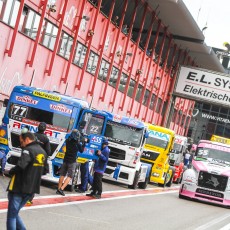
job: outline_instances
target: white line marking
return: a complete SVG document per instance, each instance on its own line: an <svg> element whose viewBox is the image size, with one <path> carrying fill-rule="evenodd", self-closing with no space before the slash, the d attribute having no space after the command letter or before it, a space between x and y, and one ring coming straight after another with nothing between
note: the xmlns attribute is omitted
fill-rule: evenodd
<svg viewBox="0 0 230 230"><path fill-rule="evenodd" d="M226 225L220 229L218 230L230 230L230 224L228 224Z"/></svg>
<svg viewBox="0 0 230 230"><path fill-rule="evenodd" d="M209 222L206 224L202 225L195 229L196 230L203 230L208 229L213 226L230 217L230 214L227 214L219 218L214 219L214 220Z"/></svg>
<svg viewBox="0 0 230 230"><path fill-rule="evenodd" d="M21 210L38 209L53 207L64 206L75 204L93 203L94 202L101 202L115 200L130 198L133 198L145 196L151 196L162 195L170 193L175 193L179 191L165 191L167 192L152 193L148 194L144 194L130 195L117 197L105 198L97 199L93 200L89 200L77 201L63 203L51 204L44 205L32 206L27 206L21 209ZM0 213L4 213L8 211L6 209L4 210L0 210ZM71 193L70 195L72 195ZM56 195L55 197L57 197ZM45 198L44 196L43 198Z"/></svg>

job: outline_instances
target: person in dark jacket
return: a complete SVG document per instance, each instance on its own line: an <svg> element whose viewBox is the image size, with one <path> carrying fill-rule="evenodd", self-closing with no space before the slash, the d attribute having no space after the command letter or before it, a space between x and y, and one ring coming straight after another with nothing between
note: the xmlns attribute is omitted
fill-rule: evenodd
<svg viewBox="0 0 230 230"><path fill-rule="evenodd" d="M102 145L102 150L98 150L97 154L98 158L95 162L94 169L94 176L93 181L92 192L88 194L85 195L90 196L91 196L97 199L99 199L101 198L102 190L102 181L103 173L104 173L108 162L110 150L108 147L108 140L106 139L104 139Z"/></svg>
<svg viewBox="0 0 230 230"><path fill-rule="evenodd" d="M31 195L35 193L40 194L40 186L43 169L46 156L46 152L44 150L36 141L35 135L26 129L25 128L26 132L22 132L19 138L22 149L21 156L18 161L17 165L10 170L8 174L12 176L7 189L8 193L8 199L7 226L7 230L16 229L26 229L21 218L18 215L20 210L26 203L30 199Z"/></svg>
<svg viewBox="0 0 230 230"><path fill-rule="evenodd" d="M84 143L81 142L83 138L81 134L78 130L74 129L66 140L66 151L60 171L60 176L58 186L56 193L61 195L64 196L65 196L64 190L65 188L69 183L72 178L73 178L76 166L77 162L76 164L77 153L78 151L82 153L84 149Z"/></svg>
<svg viewBox="0 0 230 230"><path fill-rule="evenodd" d="M36 138L36 140L41 147L46 151L47 157L51 155L51 149L49 140L45 133L44 133L46 129L46 123L44 122L40 122L40 124L38 126L38 131L35 133L34 134ZM45 164L43 174L44 175L48 173L49 171L49 166L46 157ZM32 200L33 202L34 195L32 195L30 200L28 200L27 204L29 205L33 203ZM27 126L24 127L27 128L29 131L29 127Z"/></svg>
<svg viewBox="0 0 230 230"><path fill-rule="evenodd" d="M44 133L46 129L46 124L45 122L41 122L38 127L38 131L35 134L36 137L38 142L41 146L46 152L49 157L51 154L51 149L49 139L45 133Z"/></svg>

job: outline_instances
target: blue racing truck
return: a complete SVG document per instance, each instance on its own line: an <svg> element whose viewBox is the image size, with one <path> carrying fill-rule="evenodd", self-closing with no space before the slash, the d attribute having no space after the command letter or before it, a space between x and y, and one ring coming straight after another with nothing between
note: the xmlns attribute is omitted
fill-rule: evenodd
<svg viewBox="0 0 230 230"><path fill-rule="evenodd" d="M69 96L61 94L57 92L49 91L32 87L22 86L15 86L9 98L5 100L6 110L0 128L0 150L2 155L6 155L7 162L5 170L7 171L16 164L21 152L19 137L22 129L27 126L31 132L37 132L37 128L40 122L44 122L48 125L45 133L48 137L50 141L52 155L48 158L49 168L49 173L43 176L43 179L46 180L57 183L59 179L59 170L63 162L65 151L65 139L70 133L72 129L79 129L88 140L88 142L82 154L78 153L78 162L83 162L87 159L95 159L96 157L95 152L99 149L101 149L102 140L104 135L108 115L104 112L90 109L89 105L86 101ZM74 179L70 183L72 190L79 181L79 167L77 167ZM81 127L83 123L85 127Z"/></svg>
<svg viewBox="0 0 230 230"><path fill-rule="evenodd" d="M144 123L132 118L106 112L108 116L108 120L106 126L105 136L108 138L110 151L109 159L107 167L103 177L106 179L119 182L125 184L127 184L129 188L136 189L137 187L145 189L149 181L151 168L151 164L143 163L140 160L143 150L143 146L145 143L145 139L148 138L148 132L146 127Z"/></svg>

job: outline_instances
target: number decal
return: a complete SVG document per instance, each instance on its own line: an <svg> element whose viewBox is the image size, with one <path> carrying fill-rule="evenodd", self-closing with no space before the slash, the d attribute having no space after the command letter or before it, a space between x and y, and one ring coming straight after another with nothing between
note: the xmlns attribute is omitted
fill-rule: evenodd
<svg viewBox="0 0 230 230"><path fill-rule="evenodd" d="M102 143L102 137L93 136L95 137L92 138L92 142L100 144Z"/></svg>

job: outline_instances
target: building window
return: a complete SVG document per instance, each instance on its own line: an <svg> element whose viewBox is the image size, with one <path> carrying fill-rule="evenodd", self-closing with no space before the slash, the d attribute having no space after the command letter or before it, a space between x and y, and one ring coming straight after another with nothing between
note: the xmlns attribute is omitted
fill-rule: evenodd
<svg viewBox="0 0 230 230"><path fill-rule="evenodd" d="M80 67L82 67L84 63L85 58L87 50L87 47L83 45L80 43L77 44L77 45L75 57L73 63Z"/></svg>
<svg viewBox="0 0 230 230"><path fill-rule="evenodd" d="M140 102L140 98L143 90L143 86L139 84L138 87L135 99L137 102Z"/></svg>
<svg viewBox="0 0 230 230"><path fill-rule="evenodd" d="M116 87L118 77L119 71L119 69L113 66L109 82L109 86L110 84L112 87Z"/></svg>
<svg viewBox="0 0 230 230"><path fill-rule="evenodd" d="M58 32L58 28L54 25L51 23L47 21L45 21L45 27L43 31L43 38L42 45L43 45L49 49L52 50L54 49L54 45L56 40L56 37Z"/></svg>
<svg viewBox="0 0 230 230"><path fill-rule="evenodd" d="M30 9L26 6L24 6L23 12L20 20L19 29L22 33L35 40L37 35L38 28L40 20L40 16L37 13Z"/></svg>
<svg viewBox="0 0 230 230"><path fill-rule="evenodd" d="M159 113L160 111L161 106L162 102L162 100L163 99L159 98L158 99L156 110L156 113Z"/></svg>
<svg viewBox="0 0 230 230"><path fill-rule="evenodd" d="M164 115L166 111L167 104L168 103L164 102L163 107L161 114L163 116Z"/></svg>
<svg viewBox="0 0 230 230"><path fill-rule="evenodd" d="M108 70L110 65L111 64L103 59L102 60L99 73L98 78L99 79L103 81L107 81L106 80L108 74Z"/></svg>
<svg viewBox="0 0 230 230"><path fill-rule="evenodd" d="M155 94L152 94L151 101L150 102L149 109L153 110L154 105L156 96Z"/></svg>
<svg viewBox="0 0 230 230"><path fill-rule="evenodd" d="M132 98L133 97L134 89L136 82L132 79L130 79L130 82L127 95Z"/></svg>
<svg viewBox="0 0 230 230"><path fill-rule="evenodd" d="M172 122L175 123L177 115L177 111L174 107L173 111Z"/></svg>
<svg viewBox="0 0 230 230"><path fill-rule="evenodd" d="M64 58L69 59L70 54L73 43L73 38L64 32L62 32L61 40L60 45L59 52L58 50L59 55L63 56Z"/></svg>
<svg viewBox="0 0 230 230"><path fill-rule="evenodd" d="M145 107L147 104L148 99L150 95L150 91L147 89L146 89L142 103Z"/></svg>
<svg viewBox="0 0 230 230"><path fill-rule="evenodd" d="M2 8L4 8L4 12L2 12L2 18L1 18L3 22L4 22L12 27L14 27L16 22L16 20L18 13L20 5L20 2L17 0L7 0L5 4L7 5L4 7ZM2 3L1 4L2 6Z"/></svg>
<svg viewBox="0 0 230 230"><path fill-rule="evenodd" d="M128 77L129 76L124 73L122 73L122 74L119 87L119 91L123 92L124 94L124 90L127 83Z"/></svg>
<svg viewBox="0 0 230 230"><path fill-rule="evenodd" d="M90 53L89 61L88 59L87 71L93 75L95 75L96 69L98 62L98 60L99 56L95 53L92 51Z"/></svg>

